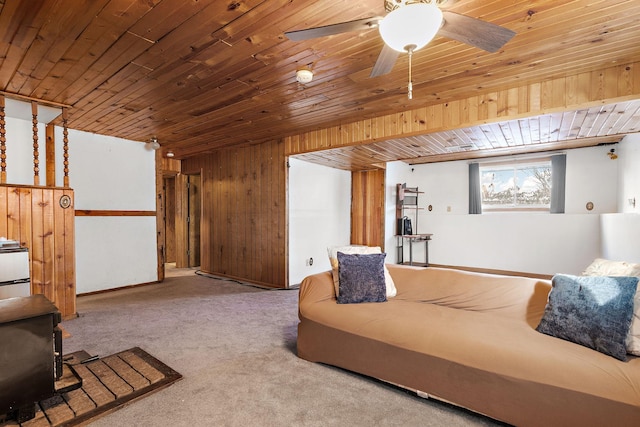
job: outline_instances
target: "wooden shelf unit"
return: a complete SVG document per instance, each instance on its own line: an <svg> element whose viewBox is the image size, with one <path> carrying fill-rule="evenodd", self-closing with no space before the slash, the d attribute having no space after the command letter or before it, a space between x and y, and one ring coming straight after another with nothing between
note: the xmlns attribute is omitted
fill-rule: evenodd
<svg viewBox="0 0 640 427"><path fill-rule="evenodd" d="M418 219L420 208L418 203L419 195L424 193L419 191L418 187L407 187L405 183L397 184L396 220L397 258L397 263L422 266L428 267L428 242L431 238L432 234L418 234ZM425 241L425 261L422 263L417 263L413 261L413 244L417 242ZM402 219L406 217L411 221L411 233L405 233L404 227ZM405 242L409 249L409 258L408 262L404 262L404 256Z"/></svg>

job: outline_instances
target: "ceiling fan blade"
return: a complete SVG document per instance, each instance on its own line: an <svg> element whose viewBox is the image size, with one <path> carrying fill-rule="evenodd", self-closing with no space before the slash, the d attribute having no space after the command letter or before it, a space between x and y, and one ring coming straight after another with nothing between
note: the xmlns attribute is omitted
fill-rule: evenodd
<svg viewBox="0 0 640 427"><path fill-rule="evenodd" d="M484 50L490 52L496 52L513 37L516 33L509 29L482 20L448 11L443 11L444 23L438 34Z"/></svg>
<svg viewBox="0 0 640 427"><path fill-rule="evenodd" d="M389 73L392 69L396 62L399 55L399 52L389 47L388 45L384 44L384 46L378 57L378 58L371 72L370 77L375 77Z"/></svg>
<svg viewBox="0 0 640 427"><path fill-rule="evenodd" d="M377 26L382 17L371 17L362 19L324 26L301 30L291 31L284 33L290 40L295 41L305 40L354 31L360 31L378 27Z"/></svg>

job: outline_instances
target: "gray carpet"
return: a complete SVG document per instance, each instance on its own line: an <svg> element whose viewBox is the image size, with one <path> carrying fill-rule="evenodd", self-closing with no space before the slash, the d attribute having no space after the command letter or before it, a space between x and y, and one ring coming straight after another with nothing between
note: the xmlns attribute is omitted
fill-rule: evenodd
<svg viewBox="0 0 640 427"><path fill-rule="evenodd" d="M63 322L63 327L72 335L63 342L65 354L83 349L94 355L109 355L137 345L183 375L183 379L170 387L95 421L92 426L134 425L139 426L441 426L476 426L499 425L492 420L443 404L422 399L397 388L339 369L305 361L295 356L298 290L266 290L231 282L191 274L186 276L167 278L164 283L77 298L79 318Z"/></svg>

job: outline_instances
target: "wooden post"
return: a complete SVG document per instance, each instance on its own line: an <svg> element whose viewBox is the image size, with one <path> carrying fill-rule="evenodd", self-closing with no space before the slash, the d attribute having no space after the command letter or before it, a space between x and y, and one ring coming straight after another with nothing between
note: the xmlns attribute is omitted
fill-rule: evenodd
<svg viewBox="0 0 640 427"><path fill-rule="evenodd" d="M161 150L155 150L155 157L156 189L156 216L157 238L157 281L162 282L165 277L165 260L166 256L165 249L165 200L166 194L164 187L163 168L162 170L163 161L161 153Z"/></svg>
<svg viewBox="0 0 640 427"><path fill-rule="evenodd" d="M4 95L0 94L0 183L6 183L6 140L5 117L5 99Z"/></svg>
<svg viewBox="0 0 640 427"><path fill-rule="evenodd" d="M46 185L52 187L56 186L56 176L55 153L55 126L50 123L46 125L45 157L46 159Z"/></svg>
<svg viewBox="0 0 640 427"><path fill-rule="evenodd" d="M38 131L37 127L38 121L37 113L38 109L38 104L34 101L31 102L32 110L33 139L33 147L34 181L34 185L39 186L39 162L38 139Z"/></svg>
<svg viewBox="0 0 640 427"><path fill-rule="evenodd" d="M62 107L63 129L63 154L64 162L63 160L64 170L64 180L63 185L65 188L69 188L69 171L68 136L68 110L66 107Z"/></svg>

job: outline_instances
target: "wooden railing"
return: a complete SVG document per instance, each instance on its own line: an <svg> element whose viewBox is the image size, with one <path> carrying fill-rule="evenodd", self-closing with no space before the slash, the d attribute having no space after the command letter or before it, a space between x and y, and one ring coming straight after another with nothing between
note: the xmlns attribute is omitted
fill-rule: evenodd
<svg viewBox="0 0 640 427"><path fill-rule="evenodd" d="M64 180L63 187L55 185L55 144L53 126L48 124L46 131L46 186L40 186L40 148L38 132L38 112L39 100L17 96L13 96L31 104L33 140L33 186L8 184L6 170L8 160L6 154L5 101L5 93L0 93L0 237L18 241L20 245L29 248L31 288L31 294L43 294L57 306L64 318L76 316L75 245L75 224L74 191L69 188L67 106L57 104L62 110L63 120Z"/></svg>

